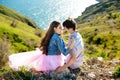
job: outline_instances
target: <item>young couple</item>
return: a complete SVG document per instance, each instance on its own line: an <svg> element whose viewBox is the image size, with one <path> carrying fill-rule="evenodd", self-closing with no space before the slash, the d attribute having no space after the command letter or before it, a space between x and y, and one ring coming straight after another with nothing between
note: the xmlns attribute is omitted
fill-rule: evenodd
<svg viewBox="0 0 120 80"><path fill-rule="evenodd" d="M81 35L76 31L76 25L75 21L69 18L63 22L63 26L65 30L69 33L70 33L68 44L68 46L66 46L62 38L61 37L62 30L62 26L60 22L56 21L53 21L50 25L48 30L41 42L40 47L40 49L38 50L27 52L23 52L18 54L14 54L9 56L9 63L10 67L17 69L22 66L26 66L30 68L34 68L37 71L54 71L58 73L63 71L67 68L74 69L78 68L82 65L83 61L83 53L84 47Z"/></svg>

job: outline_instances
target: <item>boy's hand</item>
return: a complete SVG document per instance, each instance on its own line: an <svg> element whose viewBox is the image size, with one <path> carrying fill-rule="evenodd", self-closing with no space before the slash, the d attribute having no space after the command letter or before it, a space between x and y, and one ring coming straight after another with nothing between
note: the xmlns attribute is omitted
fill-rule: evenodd
<svg viewBox="0 0 120 80"><path fill-rule="evenodd" d="M66 68L64 66L60 66L54 71L57 73L63 72Z"/></svg>

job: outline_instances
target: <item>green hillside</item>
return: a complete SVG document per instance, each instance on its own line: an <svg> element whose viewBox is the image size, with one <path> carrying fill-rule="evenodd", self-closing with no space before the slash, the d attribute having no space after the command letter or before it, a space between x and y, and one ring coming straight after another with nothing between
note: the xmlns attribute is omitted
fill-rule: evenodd
<svg viewBox="0 0 120 80"><path fill-rule="evenodd" d="M28 51L35 49L35 47L39 46L40 41L42 33L42 29L41 31L37 26L30 25L32 26L29 25L33 23L36 23L33 21L30 20L32 19L27 18L24 16L20 14L19 14L15 11L10 9L3 6L0 6L0 53L4 53L5 50L5 54L8 49L9 52L7 53L14 53ZM24 22L26 20L31 21L30 24L28 24L28 22ZM9 47L6 51L6 48L4 47L7 47L5 46Z"/></svg>
<svg viewBox="0 0 120 80"><path fill-rule="evenodd" d="M108 0L107 1L98 3L98 4L93 5L89 7L83 12L82 16L79 16L76 20L78 24L78 31L82 34L85 44L85 50L84 54L88 57L98 57L100 56L104 58L105 59L111 59L115 58L120 59L120 6L117 5L120 5L120 1L116 0L111 0L113 1Z"/></svg>
<svg viewBox="0 0 120 80"><path fill-rule="evenodd" d="M25 23L29 25L30 26L35 27L33 28L37 27L36 23L31 19L13 10L4 6L0 5L0 14L4 14L5 15L13 18L20 21Z"/></svg>

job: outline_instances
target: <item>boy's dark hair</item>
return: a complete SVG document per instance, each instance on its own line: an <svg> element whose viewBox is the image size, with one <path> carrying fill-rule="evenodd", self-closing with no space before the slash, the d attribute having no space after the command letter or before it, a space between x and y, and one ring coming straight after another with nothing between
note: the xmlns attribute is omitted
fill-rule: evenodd
<svg viewBox="0 0 120 80"><path fill-rule="evenodd" d="M72 19L70 18L68 19L63 22L63 27L66 27L67 29L72 28L74 31L76 28L76 22Z"/></svg>

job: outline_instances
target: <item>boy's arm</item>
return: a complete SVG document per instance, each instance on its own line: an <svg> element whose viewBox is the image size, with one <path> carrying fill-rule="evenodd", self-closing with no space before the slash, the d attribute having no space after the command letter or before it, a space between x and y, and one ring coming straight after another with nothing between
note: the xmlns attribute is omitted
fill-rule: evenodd
<svg viewBox="0 0 120 80"><path fill-rule="evenodd" d="M67 63L62 66L57 68L55 72L57 72L58 73L63 71L70 66L76 61L76 57L75 54L71 53L70 54L71 58L70 59Z"/></svg>

